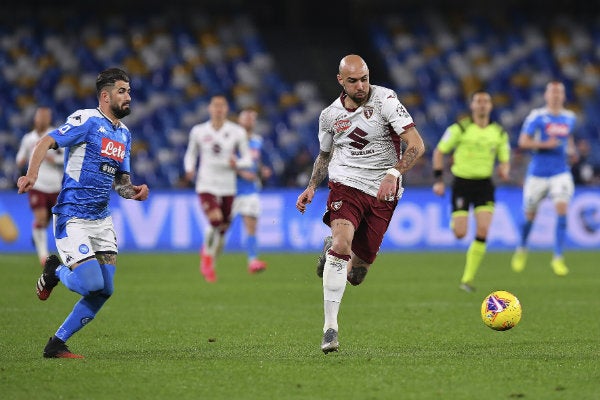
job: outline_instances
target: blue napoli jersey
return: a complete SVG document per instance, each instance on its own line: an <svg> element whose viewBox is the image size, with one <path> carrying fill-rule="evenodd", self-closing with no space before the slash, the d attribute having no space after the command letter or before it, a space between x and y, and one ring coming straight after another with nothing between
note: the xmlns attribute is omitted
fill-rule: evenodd
<svg viewBox="0 0 600 400"><path fill-rule="evenodd" d="M131 136L127 127L120 122L117 127L97 109L82 109L71 114L63 125L49 133L55 140L59 147L65 147L64 177L61 190L57 200L57 204L53 207L53 213L90 220L104 219L110 215L108 204L116 172L130 173L130 158Z"/></svg>
<svg viewBox="0 0 600 400"><path fill-rule="evenodd" d="M257 135L252 135L249 140L249 149L251 154L252 162L252 166L249 168L245 168L245 170L248 170L258 174L259 163L263 142L262 138ZM252 181L247 180L237 175L237 195L246 195L255 193L259 192L260 188L260 181L258 178Z"/></svg>
<svg viewBox="0 0 600 400"><path fill-rule="evenodd" d="M560 140L560 145L553 149L542 149L533 151L531 161L528 168L527 174L540 177L548 177L569 171L568 157L567 152L569 135L572 135L576 120L576 116L572 111L564 110L558 115L553 115L545 107L532 110L525 120L523 127L521 132L541 141L545 141L553 136Z"/></svg>

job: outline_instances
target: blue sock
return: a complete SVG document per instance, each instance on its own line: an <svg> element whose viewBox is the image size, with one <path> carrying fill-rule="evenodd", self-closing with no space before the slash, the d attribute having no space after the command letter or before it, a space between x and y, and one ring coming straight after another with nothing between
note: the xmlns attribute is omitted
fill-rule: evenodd
<svg viewBox="0 0 600 400"><path fill-rule="evenodd" d="M559 215L557 219L555 230L555 236L554 255L557 257L562 257L563 253L564 241L565 241L567 226L567 219L566 215Z"/></svg>
<svg viewBox="0 0 600 400"><path fill-rule="evenodd" d="M59 328L55 335L60 339L65 342L75 333L85 326L89 322L94 319L97 313L112 294L114 290L113 278L116 270L115 265L105 264L99 264L102 274L104 284L104 288L99 292L97 291L93 294L82 297L75 305L72 311ZM83 264L74 270L79 270Z"/></svg>
<svg viewBox="0 0 600 400"><path fill-rule="evenodd" d="M246 239L246 249L249 261L256 259L258 255L257 238L255 235L248 235Z"/></svg>
<svg viewBox="0 0 600 400"><path fill-rule="evenodd" d="M521 247L526 247L527 240L530 233L533 225L533 221L530 221L526 220L521 229Z"/></svg>
<svg viewBox="0 0 600 400"><path fill-rule="evenodd" d="M103 289L105 285L101 267L97 260L98 259L91 259L71 270L63 265L59 266L56 271L56 274L64 285L70 290L85 296L89 295L92 293Z"/></svg>
<svg viewBox="0 0 600 400"><path fill-rule="evenodd" d="M76 303L71 313L67 317L63 323L54 334L60 339L65 342L75 333L92 320L93 320L97 313L109 297L103 294L96 294L94 295L84 296Z"/></svg>
<svg viewBox="0 0 600 400"><path fill-rule="evenodd" d="M113 280L116 269L116 265L106 264L100 264L104 281L104 287L102 291L103 294L109 296L114 292L114 285Z"/></svg>

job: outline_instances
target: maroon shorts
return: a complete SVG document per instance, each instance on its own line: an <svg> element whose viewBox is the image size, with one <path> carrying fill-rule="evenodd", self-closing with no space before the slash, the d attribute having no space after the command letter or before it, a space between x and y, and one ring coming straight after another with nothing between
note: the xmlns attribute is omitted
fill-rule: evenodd
<svg viewBox="0 0 600 400"><path fill-rule="evenodd" d="M329 182L330 191L327 201L327 210L323 218L324 223L331 227L331 221L338 219L344 219L349 221L356 227L352 243L352 249L353 253L368 264L372 264L376 257L392 217L398 200L390 202L380 202L376 198L357 189L334 182Z"/></svg>
<svg viewBox="0 0 600 400"><path fill-rule="evenodd" d="M208 193L200 193L198 194L200 201L201 207L205 214L207 214L212 210L216 209L220 209L224 218L222 222L229 223L231 222L232 207L234 199L234 196L218 196Z"/></svg>
<svg viewBox="0 0 600 400"><path fill-rule="evenodd" d="M32 189L28 193L29 200L29 204L31 209L46 208L51 215L51 209L56 203L59 192L53 193L47 193Z"/></svg>

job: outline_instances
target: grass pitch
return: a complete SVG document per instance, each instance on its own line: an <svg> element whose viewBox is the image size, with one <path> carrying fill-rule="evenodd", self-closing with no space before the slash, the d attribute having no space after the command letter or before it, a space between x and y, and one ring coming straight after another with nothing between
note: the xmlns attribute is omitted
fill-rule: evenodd
<svg viewBox="0 0 600 400"><path fill-rule="evenodd" d="M509 270L509 253L488 253L476 280L477 292L470 294L458 290L464 253L382 253L361 287L347 287L340 313L340 352L324 355L319 348L322 332L322 289L313 269L317 255L264 254L270 268L260 275L248 275L243 254L225 254L219 259L217 284L207 284L198 272L196 254L119 254L115 293L93 322L69 340L70 349L87 357L83 360L42 359L42 349L79 297L60 284L45 303L35 298L34 285L41 271L34 255L0 255L0 397L4 399L475 399L597 399L600 374L600 258L598 252L567 253L571 273L562 279L551 274L549 253L531 253L526 270L518 275ZM485 327L480 318L480 305L486 294L501 289L515 293L524 307L521 323L511 331L497 332Z"/></svg>

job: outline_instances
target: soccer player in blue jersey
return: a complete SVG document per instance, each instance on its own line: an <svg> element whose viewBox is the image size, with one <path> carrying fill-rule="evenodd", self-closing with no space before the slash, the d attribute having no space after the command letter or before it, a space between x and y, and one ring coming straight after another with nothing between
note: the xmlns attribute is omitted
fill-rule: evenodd
<svg viewBox="0 0 600 400"><path fill-rule="evenodd" d="M569 156L575 156L575 147L572 133L576 120L575 114L563 107L566 99L564 83L557 81L552 81L547 84L544 95L546 106L532 110L524 122L519 139L519 147L532 151L532 157L528 169L523 190L523 205L525 216L525 222L522 227L520 243L511 259L511 267L516 272L520 272L525 268L527 257L526 245L540 202L547 196L553 201L557 215L557 221L555 229L554 257L550 263L555 275L562 276L569 274L563 258L563 250L567 227L567 215L568 205L574 193L574 186L573 179L568 162Z"/></svg>
<svg viewBox="0 0 600 400"><path fill-rule="evenodd" d="M18 193L25 193L33 187L37 179L40 166L50 148L65 147L64 179L57 203L53 208L55 242L62 261L55 255L50 255L45 262L44 270L37 283L36 290L39 300L46 300L60 280L68 289L82 296L66 319L46 345L42 355L47 358L84 358L68 349L66 341L93 319L113 292L113 277L116 269L117 243L111 215L108 205L112 188L123 198L142 201L147 199L150 191L145 184L137 186L130 182L130 159L131 137L130 131L120 120L130 113L130 91L129 78L125 72L116 68L111 68L99 73L96 83L99 106L95 109L81 109L72 113L64 124L41 138L34 148L26 175L18 179Z"/></svg>
<svg viewBox="0 0 600 400"><path fill-rule="evenodd" d="M261 210L260 205L259 193L261 186L261 177L265 170L261 164L261 153L263 142L262 138L254 132L257 118L257 112L251 109L247 109L240 112L238 119L238 123L247 130L249 146L252 159L252 166L249 168L238 169L237 174L237 190L233 205L233 215L240 215L242 218L246 234L245 246L248 258L248 272L253 273L262 271L266 269L267 265L264 261L258 259L258 248L256 232L258 219Z"/></svg>

